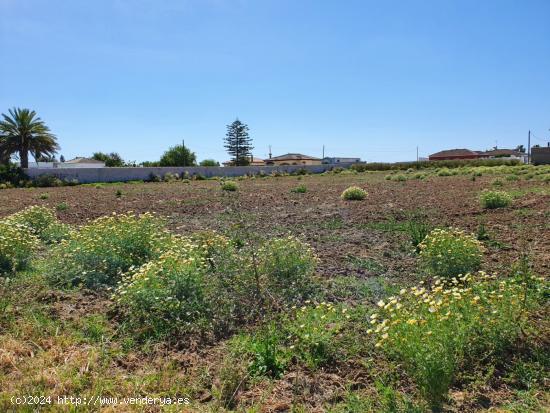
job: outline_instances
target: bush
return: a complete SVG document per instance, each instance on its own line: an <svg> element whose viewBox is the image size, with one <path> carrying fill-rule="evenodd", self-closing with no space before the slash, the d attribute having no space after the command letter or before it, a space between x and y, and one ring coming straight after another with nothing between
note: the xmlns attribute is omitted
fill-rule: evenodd
<svg viewBox="0 0 550 413"><path fill-rule="evenodd" d="M449 229L435 229L429 233L426 237L419 245L421 263L429 274L447 277L451 277L477 270L481 266L481 261L483 248L480 242L473 236L465 233L460 230L451 228Z"/></svg>
<svg viewBox="0 0 550 413"><path fill-rule="evenodd" d="M414 287L409 290L402 289L399 297L389 297L388 301L379 301L380 313L370 315L371 329L366 332L376 337L376 347L381 349L389 356L402 364L408 374L416 381L421 393L434 411L439 411L449 389L460 370L471 370L478 360L501 356L519 336L527 321L526 310L536 308L542 279L511 279L499 280L481 273L476 276L466 275L460 279L444 280L436 279L432 288Z"/></svg>
<svg viewBox="0 0 550 413"><path fill-rule="evenodd" d="M28 178L25 174L22 169L10 163L9 165L0 164L0 184L4 184L7 188L20 185L20 183L28 180Z"/></svg>
<svg viewBox="0 0 550 413"><path fill-rule="evenodd" d="M443 168L438 171L437 172L437 176L443 177L450 176L452 175L451 171L447 168Z"/></svg>
<svg viewBox="0 0 550 413"><path fill-rule="evenodd" d="M483 208L490 209L494 209L509 206L512 202L512 197L508 193L501 191L493 191L487 190L482 192L479 199L481 204Z"/></svg>
<svg viewBox="0 0 550 413"><path fill-rule="evenodd" d="M189 332L198 331L224 337L243 324L256 321L267 312L276 312L289 305L301 303L315 289L311 278L317 261L310 248L295 238L274 239L257 248L245 245L241 249L224 237L210 233L201 233L188 238L179 238L171 243L170 249L159 258L125 274L114 295L128 324L137 335L156 338L171 335L178 337Z"/></svg>
<svg viewBox="0 0 550 413"><path fill-rule="evenodd" d="M407 177L406 176L402 174L397 174L399 175L394 175L392 178L392 180L396 181L401 182L407 181Z"/></svg>
<svg viewBox="0 0 550 413"><path fill-rule="evenodd" d="M221 184L221 189L225 191L237 191L238 189L238 185L233 181L223 181Z"/></svg>
<svg viewBox="0 0 550 413"><path fill-rule="evenodd" d="M26 226L33 235L48 243L53 242L57 242L68 236L69 228L68 226L59 222L53 210L43 206L30 206L6 218L6 221L14 224Z"/></svg>
<svg viewBox="0 0 550 413"><path fill-rule="evenodd" d="M35 251L38 245L38 240L27 226L6 220L0 221L0 275L12 273L26 268L34 251Z"/></svg>
<svg viewBox="0 0 550 413"><path fill-rule="evenodd" d="M178 174L176 173L166 172L163 178L164 183L165 182L173 182L178 180L179 178Z"/></svg>
<svg viewBox="0 0 550 413"><path fill-rule="evenodd" d="M258 269L263 279L264 288L270 296L270 300L275 301L275 306L286 305L291 303L298 304L312 292L312 279L318 260L312 248L297 238L292 236L273 239L264 244L258 251Z"/></svg>
<svg viewBox="0 0 550 413"><path fill-rule="evenodd" d="M68 285L77 285L82 284L87 287L95 287L103 285L113 285L120 280L122 274L132 267L141 265L153 258L157 257L166 250L172 241L172 236L163 230L163 222L159 219L148 213L137 216L128 213L120 215L115 214L97 219L75 231L71 232L70 237L53 248L47 270L48 277L53 284Z"/></svg>
<svg viewBox="0 0 550 413"><path fill-rule="evenodd" d="M51 175L40 175L33 180L33 185L37 187L59 187L63 186L63 181L56 177Z"/></svg>
<svg viewBox="0 0 550 413"><path fill-rule="evenodd" d="M519 179L520 178L516 175L508 175L506 178L507 181L518 181Z"/></svg>
<svg viewBox="0 0 550 413"><path fill-rule="evenodd" d="M352 186L343 191L341 195L341 198L345 200L362 200L367 196L367 192L361 188L353 186Z"/></svg>
<svg viewBox="0 0 550 413"><path fill-rule="evenodd" d="M196 247L189 243L187 247L175 248L161 255L159 259L148 262L137 270L124 276L123 281L117 289L115 295L116 301L123 310L126 326L138 336L149 337L163 337L175 331L180 334L204 330L210 316L210 312L204 289L206 268L203 258L199 255Z"/></svg>
<svg viewBox="0 0 550 413"><path fill-rule="evenodd" d="M305 185L300 185L295 188L292 189L291 192L296 193L306 193L307 191L307 189Z"/></svg>

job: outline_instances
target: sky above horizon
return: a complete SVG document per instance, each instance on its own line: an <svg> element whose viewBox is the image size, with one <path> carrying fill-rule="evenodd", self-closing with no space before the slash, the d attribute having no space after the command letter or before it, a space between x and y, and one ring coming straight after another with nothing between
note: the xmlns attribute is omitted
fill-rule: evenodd
<svg viewBox="0 0 550 413"><path fill-rule="evenodd" d="M221 162L229 158L222 146L227 124L238 118L249 125L257 157L267 157L270 144L274 156L292 151L320 157L324 144L326 156L358 156L367 161L407 161L416 159L417 145L421 157L440 150L462 147L479 150L527 145L527 130L533 131L532 144L545 145L550 138L550 1L468 0L383 1L263 0L0 0L0 113L12 107L33 108L57 136L65 159L91 155L94 151L117 152L127 161L157 160L166 149L184 140L200 159L213 158Z"/></svg>

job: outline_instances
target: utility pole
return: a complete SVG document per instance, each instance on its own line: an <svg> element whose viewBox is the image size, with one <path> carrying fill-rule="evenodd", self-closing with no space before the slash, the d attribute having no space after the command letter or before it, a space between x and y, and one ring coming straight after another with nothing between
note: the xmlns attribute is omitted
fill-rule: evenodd
<svg viewBox="0 0 550 413"><path fill-rule="evenodd" d="M269 145L269 159L273 158L272 157L272 154L271 145Z"/></svg>
<svg viewBox="0 0 550 413"><path fill-rule="evenodd" d="M419 161L419 149L417 145L416 150L416 160L418 164Z"/></svg>
<svg viewBox="0 0 550 413"><path fill-rule="evenodd" d="M325 157L325 145L323 145L322 150L322 159L326 158Z"/></svg>
<svg viewBox="0 0 550 413"><path fill-rule="evenodd" d="M530 164L531 152L531 147L530 143L531 133L529 129L528 134L528 141L527 158L527 163Z"/></svg>

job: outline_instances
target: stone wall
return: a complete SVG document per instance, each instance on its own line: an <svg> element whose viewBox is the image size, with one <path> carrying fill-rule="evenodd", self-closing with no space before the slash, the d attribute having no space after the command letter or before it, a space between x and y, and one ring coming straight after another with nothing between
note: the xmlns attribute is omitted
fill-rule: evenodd
<svg viewBox="0 0 550 413"><path fill-rule="evenodd" d="M221 167L131 167L109 168L88 168L68 169L56 168L52 169L38 168L30 168L25 170L25 173L32 179L42 175L54 176L63 180L72 180L76 179L80 183L113 182L121 182L137 180L150 180L152 175L156 175L162 178L167 172L176 173L180 176L186 172L190 177L194 175L201 175L205 177L232 177L243 176L248 174L253 175L264 173L268 175L275 171L290 173L303 169L310 173L320 173L337 167L344 168L348 168L353 164L349 163L345 164L340 163L338 164L312 165L259 166Z"/></svg>

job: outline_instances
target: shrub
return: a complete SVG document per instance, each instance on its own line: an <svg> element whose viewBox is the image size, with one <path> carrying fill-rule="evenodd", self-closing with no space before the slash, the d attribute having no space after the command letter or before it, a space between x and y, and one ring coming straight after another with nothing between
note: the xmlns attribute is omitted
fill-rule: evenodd
<svg viewBox="0 0 550 413"><path fill-rule="evenodd" d="M135 271L125 275L115 294L116 301L123 312L126 326L135 332L137 336L150 337L163 337L175 331L180 334L203 330L208 321L210 310L205 296L204 283L206 267L203 259L191 243L185 243L184 245L170 250L162 255L159 259L148 262Z"/></svg>
<svg viewBox="0 0 550 413"><path fill-rule="evenodd" d="M425 179L427 175L424 173L415 173L413 176L414 179L418 179L423 180Z"/></svg>
<svg viewBox="0 0 550 413"><path fill-rule="evenodd" d="M508 175L506 178L507 181L518 181L519 179L520 178L516 175Z"/></svg>
<svg viewBox="0 0 550 413"><path fill-rule="evenodd" d="M451 228L449 229L435 229L429 233L423 241L419 244L421 263L428 273L441 276L452 277L479 269L481 262L483 248L480 242L473 236L465 233L460 230Z"/></svg>
<svg viewBox="0 0 550 413"><path fill-rule="evenodd" d="M483 208L490 209L494 209L509 206L512 202L512 197L508 193L501 191L493 191L487 190L482 192L479 199L481 204Z"/></svg>
<svg viewBox="0 0 550 413"><path fill-rule="evenodd" d="M34 186L41 187L58 187L63 186L63 181L56 177L51 175L41 175L37 177L33 180L33 182Z"/></svg>
<svg viewBox="0 0 550 413"><path fill-rule="evenodd" d="M9 274L26 268L34 251L35 251L38 245L38 240L35 235L31 232L27 226L6 220L0 221L0 274Z"/></svg>
<svg viewBox="0 0 550 413"><path fill-rule="evenodd" d="M300 185L295 188L292 189L291 192L296 193L306 193L307 191L307 189L305 185Z"/></svg>
<svg viewBox="0 0 550 413"><path fill-rule="evenodd" d="M375 335L377 342L375 346L403 365L407 373L416 381L421 393L435 412L439 410L458 372L469 369L477 360L502 355L519 336L527 320L526 311L536 307L542 279L531 278L522 280L518 278L501 280L481 273L475 276L467 275L458 279L447 280L435 279L433 288L413 287L409 290L403 289L398 297L389 297L387 301L379 301L380 312L370 315L371 329L366 332Z"/></svg>
<svg viewBox="0 0 550 413"><path fill-rule="evenodd" d="M68 225L60 223L57 219L55 213L52 209L42 206L30 206L21 211L11 215L4 220L13 224L26 226L33 235L47 243L57 242L64 238L68 235L69 229Z"/></svg>
<svg viewBox="0 0 550 413"><path fill-rule="evenodd" d="M391 180L392 179L392 175L385 175L384 179L387 180Z"/></svg>
<svg viewBox="0 0 550 413"><path fill-rule="evenodd" d="M221 184L221 189L225 191L237 191L238 187L238 185L233 181L223 181Z"/></svg>
<svg viewBox="0 0 550 413"><path fill-rule="evenodd" d="M447 168L443 168L438 171L437 172L437 176L443 177L450 176L452 175L451 171Z"/></svg>
<svg viewBox="0 0 550 413"><path fill-rule="evenodd" d="M160 257L125 275L114 295L130 327L143 326L136 334L154 337L161 337L171 334L177 337L188 332L199 331L224 337L241 325L255 321L267 312L276 312L288 305L300 303L313 292L314 286L312 279L316 259L309 247L294 238L274 239L259 247L245 245L239 248L225 237L210 233L201 233L188 238L180 238L173 240L168 251Z"/></svg>
<svg viewBox="0 0 550 413"><path fill-rule="evenodd" d="M496 180L493 180L492 184L493 186L502 187L503 185L503 184L502 180L498 179L494 179Z"/></svg>
<svg viewBox="0 0 550 413"><path fill-rule="evenodd" d="M49 199L49 194L47 193L44 193L40 194L39 198L42 200L46 200Z"/></svg>
<svg viewBox="0 0 550 413"><path fill-rule="evenodd" d="M163 178L164 182L173 182L178 180L179 178L178 174L176 173L166 172Z"/></svg>
<svg viewBox="0 0 550 413"><path fill-rule="evenodd" d="M264 280L264 286L272 301L277 301L276 306L292 303L299 303L313 291L312 279L318 260L312 248L294 236L273 239L264 244L258 251L258 270Z"/></svg>
<svg viewBox="0 0 550 413"><path fill-rule="evenodd" d="M25 174L22 169L10 163L9 165L0 164L0 183L5 184L7 188L15 186L18 186L21 182L25 182L28 178Z"/></svg>
<svg viewBox="0 0 550 413"><path fill-rule="evenodd" d="M392 180L396 181L401 182L407 181L407 177L405 175L401 174L397 174L392 177Z"/></svg>
<svg viewBox="0 0 550 413"><path fill-rule="evenodd" d="M341 198L345 200L362 200L366 197L367 193L366 191L361 188L354 186L352 186L343 191L341 195Z"/></svg>
<svg viewBox="0 0 550 413"><path fill-rule="evenodd" d="M49 279L55 284L68 285L77 285L82 284L89 288L102 285L114 285L121 277L123 272L127 271L133 266L138 266L160 255L172 241L172 236L163 230L163 222L159 219L148 213L137 216L130 213L119 215L113 213L113 215L99 218L71 233L69 237L53 248L47 270Z"/></svg>

